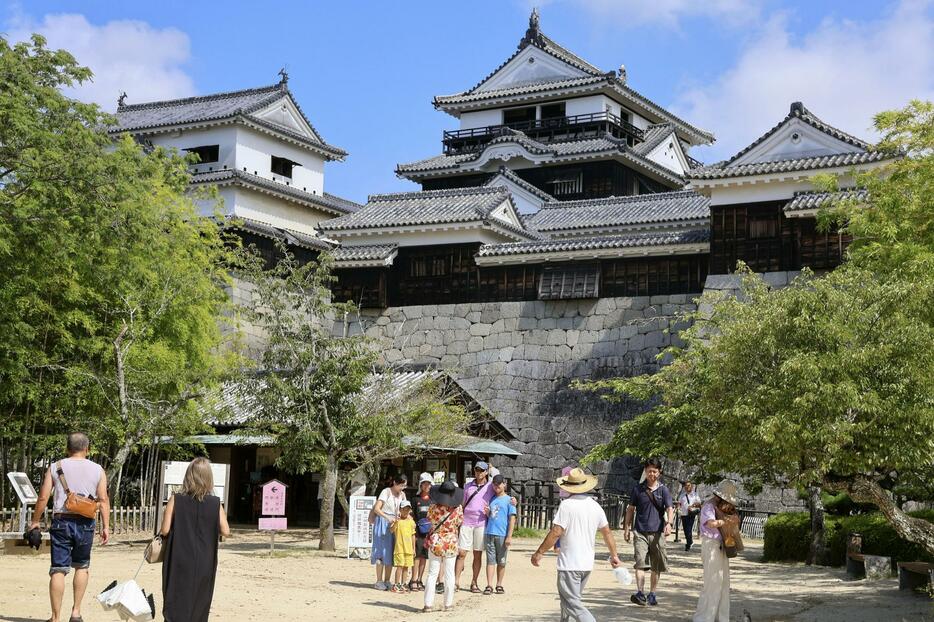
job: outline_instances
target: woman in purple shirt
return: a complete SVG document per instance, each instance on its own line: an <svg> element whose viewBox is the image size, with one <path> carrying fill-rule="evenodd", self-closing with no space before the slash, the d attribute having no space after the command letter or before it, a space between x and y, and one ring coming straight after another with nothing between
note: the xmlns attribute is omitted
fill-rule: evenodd
<svg viewBox="0 0 934 622"><path fill-rule="evenodd" d="M704 584L692 622L729 622L729 604L730 577L729 560L722 548L722 536L720 530L729 520L738 519L735 507L737 503L737 487L726 479L714 492L714 496L707 500L700 509L700 532L702 540L702 552ZM717 518L718 511L723 518Z"/></svg>

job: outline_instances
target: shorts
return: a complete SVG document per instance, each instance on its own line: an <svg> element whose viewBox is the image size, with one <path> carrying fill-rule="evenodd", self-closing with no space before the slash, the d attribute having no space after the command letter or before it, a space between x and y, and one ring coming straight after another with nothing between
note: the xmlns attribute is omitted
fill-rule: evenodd
<svg viewBox="0 0 934 622"><path fill-rule="evenodd" d="M505 566L508 550L505 544L505 536L491 535L485 535L485 544L487 560L487 565L496 565Z"/></svg>
<svg viewBox="0 0 934 622"><path fill-rule="evenodd" d="M484 548L484 536L485 526L475 526L477 527L461 526L458 545L459 551L464 552L472 550L475 551L482 551Z"/></svg>
<svg viewBox="0 0 934 622"><path fill-rule="evenodd" d="M414 566L414 554L398 553L394 553L393 558L393 566L398 567L410 568Z"/></svg>
<svg viewBox="0 0 934 622"><path fill-rule="evenodd" d="M416 535L415 554L416 559L428 559L429 552L426 546L426 535Z"/></svg>
<svg viewBox="0 0 934 622"><path fill-rule="evenodd" d="M49 574L61 573L67 575L71 568L80 569L89 569L91 550L95 534L95 520L78 516L57 517L53 516L50 532L51 542L51 564Z"/></svg>
<svg viewBox="0 0 934 622"><path fill-rule="evenodd" d="M634 568L638 570L651 569L652 572L668 572L666 544L663 532L633 532L634 554L635 561Z"/></svg>

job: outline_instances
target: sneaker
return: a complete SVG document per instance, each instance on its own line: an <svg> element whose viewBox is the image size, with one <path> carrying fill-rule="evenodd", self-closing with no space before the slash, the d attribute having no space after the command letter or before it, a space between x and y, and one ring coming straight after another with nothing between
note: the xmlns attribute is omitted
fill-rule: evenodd
<svg viewBox="0 0 934 622"><path fill-rule="evenodd" d="M690 551L691 547L689 544L685 544L684 549L686 551Z"/></svg>
<svg viewBox="0 0 934 622"><path fill-rule="evenodd" d="M377 590L385 591L389 588L388 584L382 581L377 581L374 586Z"/></svg>
<svg viewBox="0 0 934 622"><path fill-rule="evenodd" d="M647 602L646 596L640 591L630 597L631 602L640 606L645 606Z"/></svg>
<svg viewBox="0 0 934 622"><path fill-rule="evenodd" d="M649 606L657 606L657 602L655 593L654 592L650 592L647 598L647 602Z"/></svg>
<svg viewBox="0 0 934 622"><path fill-rule="evenodd" d="M436 584L436 594L440 594L444 593L444 586L443 582Z"/></svg>
<svg viewBox="0 0 934 622"><path fill-rule="evenodd" d="M403 593L406 591L405 590L402 585L403 584L397 583L392 586L390 591L394 593Z"/></svg>

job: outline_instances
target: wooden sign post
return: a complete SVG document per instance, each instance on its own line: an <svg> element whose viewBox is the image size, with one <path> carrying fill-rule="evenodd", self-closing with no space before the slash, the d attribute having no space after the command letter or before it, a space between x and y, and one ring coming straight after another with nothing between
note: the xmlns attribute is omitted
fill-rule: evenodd
<svg viewBox="0 0 934 622"><path fill-rule="evenodd" d="M286 485L275 479L268 482L262 486L262 512L264 516L259 519L258 530L270 532L270 556L274 550L275 531L287 529L287 519L284 515L285 507Z"/></svg>

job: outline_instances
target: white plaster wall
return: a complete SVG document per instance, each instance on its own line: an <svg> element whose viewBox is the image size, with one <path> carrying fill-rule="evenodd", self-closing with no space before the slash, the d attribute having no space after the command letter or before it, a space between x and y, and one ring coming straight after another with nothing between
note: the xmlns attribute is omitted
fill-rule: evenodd
<svg viewBox="0 0 934 622"><path fill-rule="evenodd" d="M733 186L712 188L699 190L702 194L708 194L711 198L711 205L725 205L785 199L791 199L795 192L809 191L817 188L806 178L799 180L775 181L767 183L751 183ZM852 185L852 180L847 176L840 176L840 186L845 187Z"/></svg>
<svg viewBox="0 0 934 622"><path fill-rule="evenodd" d="M228 188L221 191L225 196L225 211L229 214L262 222L278 227L314 235L317 224L324 220L335 217L314 209L286 201L282 199L244 188ZM226 198L229 191L230 199Z"/></svg>
<svg viewBox="0 0 934 622"><path fill-rule="evenodd" d="M653 161L680 175L684 173L685 169L679 156L680 144L673 133L658 146L649 153L647 157Z"/></svg>
<svg viewBox="0 0 934 622"><path fill-rule="evenodd" d="M232 215L235 205L235 195L236 189L228 186L217 189L220 197L220 205L213 201L205 200L195 200L194 202L198 207L199 213L205 216L213 216L215 209L219 209L221 214L225 216Z"/></svg>
<svg viewBox="0 0 934 622"><path fill-rule="evenodd" d="M494 125L498 125L502 123L502 109L493 109L462 113L460 117L460 129L470 129Z"/></svg>
<svg viewBox="0 0 934 622"><path fill-rule="evenodd" d="M299 147L282 141L249 128L236 128L237 136L236 168L247 171L269 179L274 179L284 183L287 179L271 174L271 155L287 158L302 165L293 168L293 175L289 185L320 195L324 193L324 158Z"/></svg>
<svg viewBox="0 0 934 622"><path fill-rule="evenodd" d="M174 148L180 151L194 147L214 145L219 145L219 153L218 162L197 165L192 169L199 172L213 170L222 170L225 165L229 168L235 168L236 144L236 129L232 126L183 131L176 134L156 134L148 137L154 145L164 147L169 149Z"/></svg>

